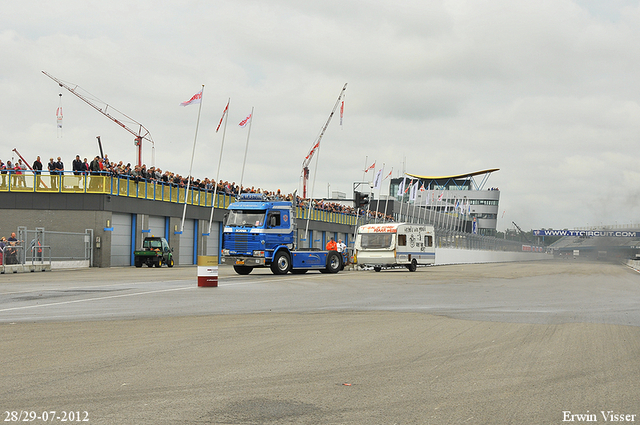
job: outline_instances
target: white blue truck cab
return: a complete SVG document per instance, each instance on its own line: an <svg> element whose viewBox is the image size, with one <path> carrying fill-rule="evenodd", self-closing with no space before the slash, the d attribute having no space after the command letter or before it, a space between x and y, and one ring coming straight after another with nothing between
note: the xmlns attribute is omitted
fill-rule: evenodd
<svg viewBox="0 0 640 425"><path fill-rule="evenodd" d="M303 273L312 270L329 273L336 273L343 268L342 256L336 251L323 251L312 249L296 249L295 245L296 237L295 210L291 201L269 201L264 195L247 193L240 196L239 200L228 207L228 213L223 230L221 263L233 266L237 274L247 275L255 268L269 267L274 274Z"/></svg>

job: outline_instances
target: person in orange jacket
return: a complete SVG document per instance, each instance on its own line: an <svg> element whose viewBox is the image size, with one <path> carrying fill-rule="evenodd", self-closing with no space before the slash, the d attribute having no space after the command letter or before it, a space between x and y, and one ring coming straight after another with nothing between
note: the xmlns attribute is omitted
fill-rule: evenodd
<svg viewBox="0 0 640 425"><path fill-rule="evenodd" d="M329 242L327 242L326 246L326 250L329 251L337 251L337 245L333 237L331 237Z"/></svg>

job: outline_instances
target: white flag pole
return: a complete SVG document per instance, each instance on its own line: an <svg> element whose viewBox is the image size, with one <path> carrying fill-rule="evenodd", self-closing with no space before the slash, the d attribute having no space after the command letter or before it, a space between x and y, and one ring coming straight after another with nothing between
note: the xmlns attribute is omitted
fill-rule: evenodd
<svg viewBox="0 0 640 425"><path fill-rule="evenodd" d="M220 151L218 166L216 174L216 179L214 183L214 192L212 200L211 212L210 217L208 229L209 229L209 234L211 234L212 221L214 213L215 205L217 198L217 188L222 157L227 124L229 111L228 111L230 103L230 99L229 97L225 111L223 133Z"/></svg>
<svg viewBox="0 0 640 425"><path fill-rule="evenodd" d="M400 209L398 217L399 222L403 222L402 217L403 201L405 186L406 180L406 176L403 176L403 180L401 184L402 186L400 191L399 189L400 195Z"/></svg>
<svg viewBox="0 0 640 425"><path fill-rule="evenodd" d="M353 237L354 245L354 250L355 248L355 240L357 236L358 227L358 223L360 214L360 210L359 205L356 205L356 222L354 228L354 233ZM368 161L368 156L369 155L365 156L365 161L363 171L363 177L361 181L364 181L365 174ZM353 195L355 198L355 193Z"/></svg>
<svg viewBox="0 0 640 425"><path fill-rule="evenodd" d="M252 108L249 121L249 125L245 150L242 168L240 183L240 191L242 190L243 180L248 149L249 139L253 118L254 111L254 107L252 107Z"/></svg>
<svg viewBox="0 0 640 425"><path fill-rule="evenodd" d="M387 210L388 202L390 195L390 191L389 189L388 194L385 203L384 216L383 218L385 223L387 220ZM393 166L392 169L390 173L391 176L393 171ZM386 177L385 178L386 180Z"/></svg>
<svg viewBox="0 0 640 425"><path fill-rule="evenodd" d="M414 223L415 217L415 211L417 200L417 192L418 188L417 187L420 182L420 180L417 180L415 186L412 187L412 192L411 196L414 198L413 201L414 205L413 206L413 212L411 218L412 221L410 222Z"/></svg>
<svg viewBox="0 0 640 425"><path fill-rule="evenodd" d="M203 97L204 85L202 85L201 96L198 113L196 126L193 145L191 161L188 178L188 181L185 194L185 200L181 224L181 228L180 232L182 233L184 229L184 223L186 214L186 210L188 197L190 185L192 170L195 153L197 136L199 124L202 103L203 99L201 98Z"/></svg>
<svg viewBox="0 0 640 425"><path fill-rule="evenodd" d="M384 173L385 164L383 161L383 166L381 170L379 171L380 173L380 180L378 189L379 191L378 195L378 199L376 203L376 215L374 223L377 223L377 219L379 214L380 198L381 195L382 181ZM376 178L374 179L374 185L375 185L378 179L377 178L378 177L376 174Z"/></svg>

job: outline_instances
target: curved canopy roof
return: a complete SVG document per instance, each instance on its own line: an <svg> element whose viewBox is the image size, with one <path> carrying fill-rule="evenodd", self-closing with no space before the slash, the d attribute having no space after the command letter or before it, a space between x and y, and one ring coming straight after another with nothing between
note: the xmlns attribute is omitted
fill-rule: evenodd
<svg viewBox="0 0 640 425"><path fill-rule="evenodd" d="M466 178L485 174L489 174L496 171L499 171L499 169L488 169L486 170L478 171L469 173L447 176L424 176L407 173L405 174L409 176L420 179L431 180L454 179Z"/></svg>

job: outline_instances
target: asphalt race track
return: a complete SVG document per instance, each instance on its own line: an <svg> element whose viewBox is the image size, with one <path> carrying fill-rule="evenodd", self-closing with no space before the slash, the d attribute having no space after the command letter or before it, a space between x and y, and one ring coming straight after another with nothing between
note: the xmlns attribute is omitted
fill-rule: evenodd
<svg viewBox="0 0 640 425"><path fill-rule="evenodd" d="M221 266L219 288L197 288L195 267L95 269L0 275L0 405L3 422L42 423L81 422L92 424L555 424L570 422L640 422L640 274L624 265L560 261L426 267L414 273L402 270L371 271L275 276L264 269L242 277Z"/></svg>

